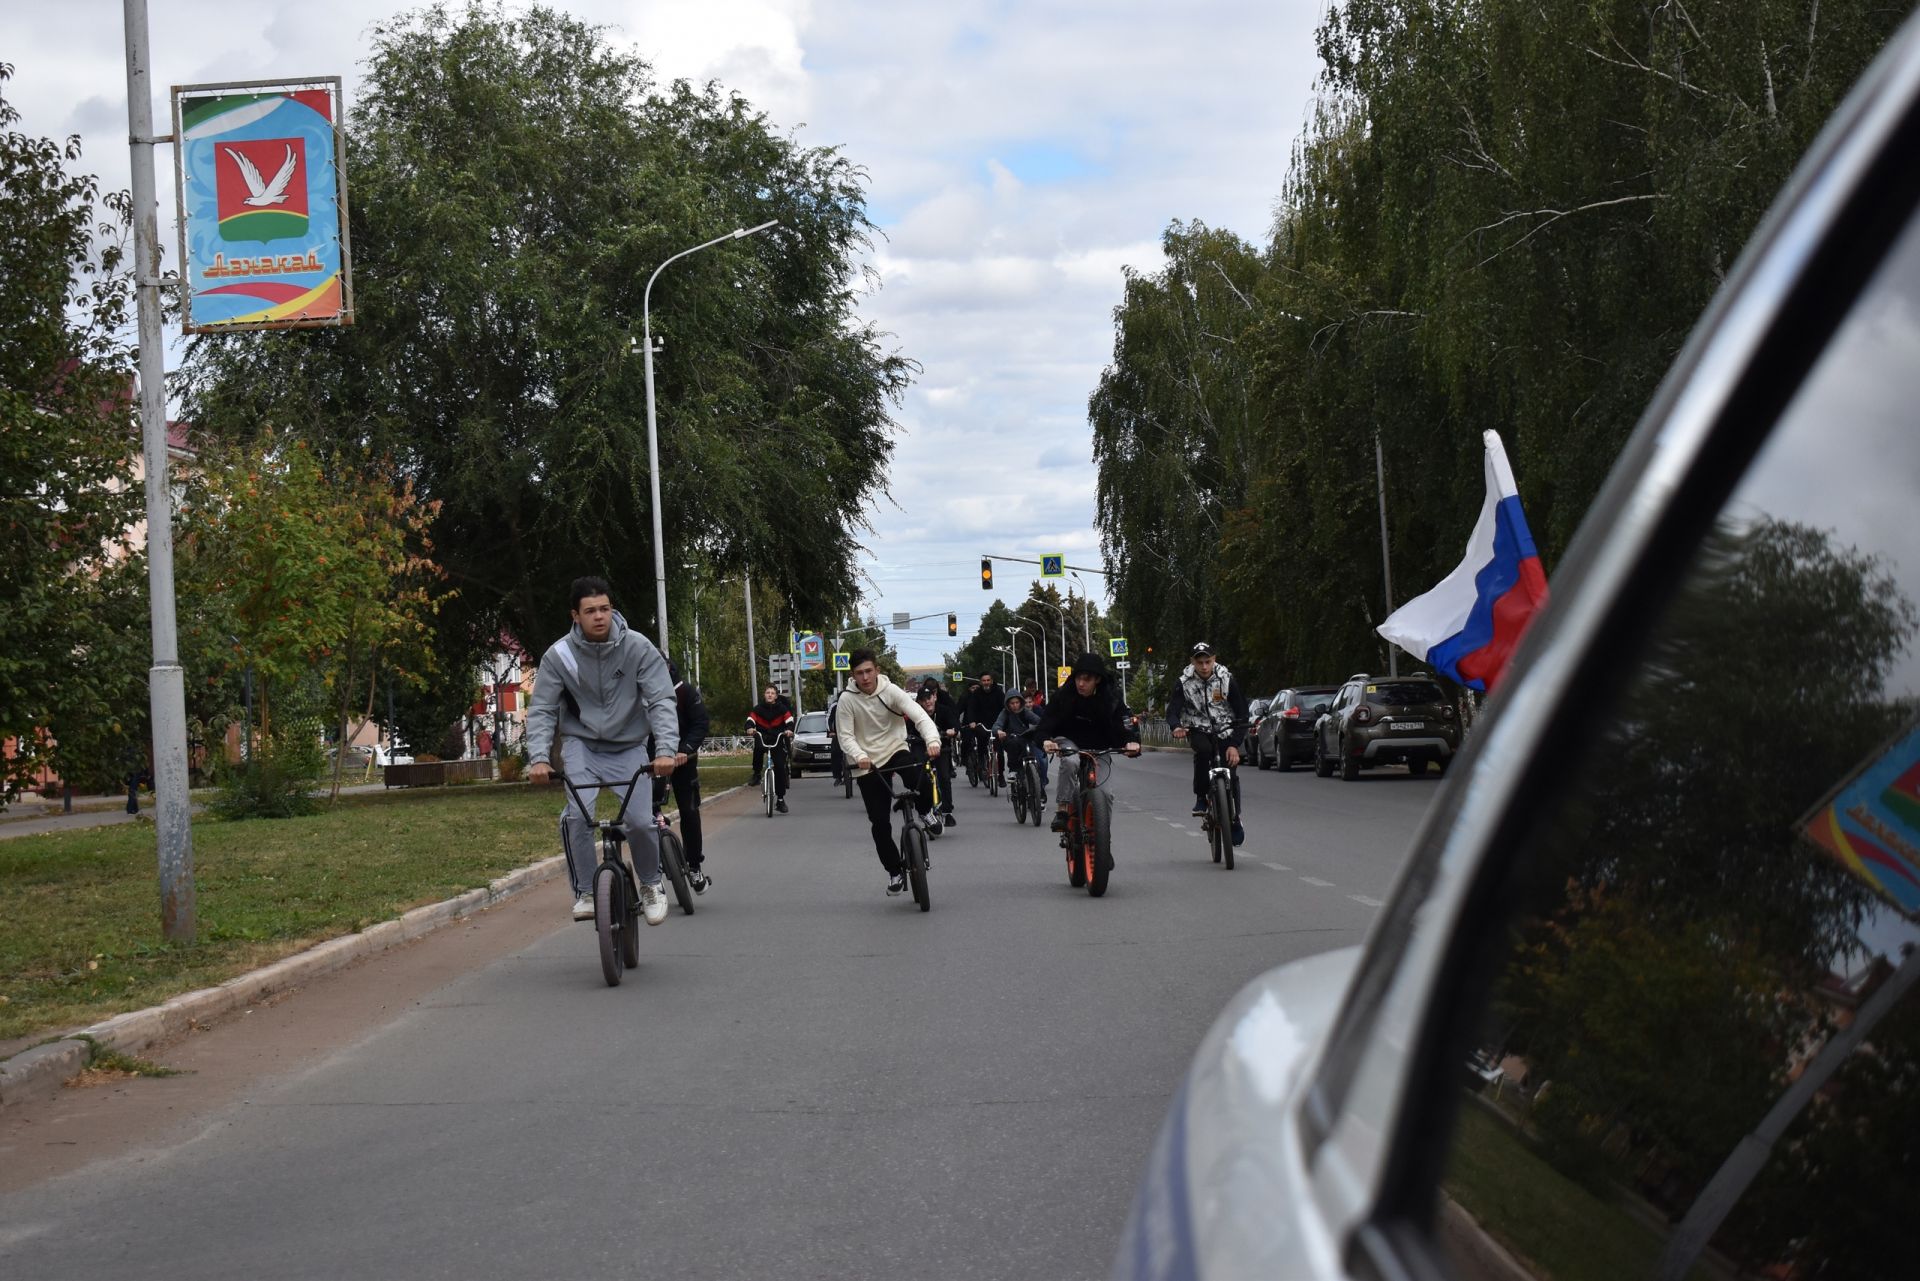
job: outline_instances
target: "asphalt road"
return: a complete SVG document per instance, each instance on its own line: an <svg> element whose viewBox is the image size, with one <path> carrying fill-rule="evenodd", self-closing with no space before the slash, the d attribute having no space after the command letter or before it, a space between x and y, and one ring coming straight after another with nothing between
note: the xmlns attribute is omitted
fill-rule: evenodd
<svg viewBox="0 0 1920 1281"><path fill-rule="evenodd" d="M709 855L717 883L690 919L676 913L642 938L642 963L617 990L603 986L589 926L560 923L533 944L438 987L347 1044L253 1088L178 1142L109 1160L0 1198L0 1275L12 1277L677 1277L1072 1278L1104 1275L1153 1136L1197 1040L1234 989L1271 965L1360 941L1438 784L1389 770L1354 783L1244 771L1248 840L1232 873L1213 865L1191 817L1186 754L1153 754L1118 766L1117 870L1104 900L1069 888L1055 840L962 784L958 827L932 847L932 913L887 896L858 805L813 777L795 782L791 815L765 819L742 792L717 807Z"/></svg>

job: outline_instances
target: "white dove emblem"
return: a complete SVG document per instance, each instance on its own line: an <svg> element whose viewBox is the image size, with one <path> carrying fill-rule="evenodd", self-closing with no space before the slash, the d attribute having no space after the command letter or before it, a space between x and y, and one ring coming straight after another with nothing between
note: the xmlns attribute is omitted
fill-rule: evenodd
<svg viewBox="0 0 1920 1281"><path fill-rule="evenodd" d="M263 207L284 203L288 198L287 190L296 166L295 150L289 145L286 150L286 157L270 184L264 181L258 168L244 155L230 147L224 148L237 164L251 194L242 201L246 206Z"/></svg>

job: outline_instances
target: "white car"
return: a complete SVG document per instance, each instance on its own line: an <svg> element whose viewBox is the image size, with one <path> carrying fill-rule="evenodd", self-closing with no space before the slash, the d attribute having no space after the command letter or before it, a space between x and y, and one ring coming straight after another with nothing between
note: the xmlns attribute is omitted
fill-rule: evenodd
<svg viewBox="0 0 1920 1281"><path fill-rule="evenodd" d="M390 746L385 744L376 744L373 750L375 764L383 768L389 765L404 765L413 763L410 746L402 743L397 743Z"/></svg>
<svg viewBox="0 0 1920 1281"><path fill-rule="evenodd" d="M1920 26L1908 22L1817 140L1679 357L1552 577L1552 597L1444 784L1366 944L1271 970L1237 995L1206 1035L1160 1133L1113 1271L1120 1278L1911 1277L1920 1166L1920 929L1920 342Z"/></svg>

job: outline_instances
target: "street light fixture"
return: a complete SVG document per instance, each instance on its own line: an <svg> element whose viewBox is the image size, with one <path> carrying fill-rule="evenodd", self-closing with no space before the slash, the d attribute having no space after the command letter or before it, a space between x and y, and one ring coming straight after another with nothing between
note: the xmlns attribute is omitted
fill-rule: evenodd
<svg viewBox="0 0 1920 1281"><path fill-rule="evenodd" d="M650 276L643 292L643 341L653 554L656 582L656 606L658 618L658 645L663 656L668 653L668 625L662 513L661 506L653 364L654 346L650 332L650 291L662 270L675 261L725 241L742 239L778 226L776 219L751 228L740 228L675 254L661 263Z"/></svg>
<svg viewBox="0 0 1920 1281"><path fill-rule="evenodd" d="M1006 629L1011 633L1016 631L1027 638L1034 651L1036 670L1036 688L1041 680L1040 671L1045 665L1044 632L1038 625L1029 622ZM1036 642L1034 636L1026 634L1029 626L1034 627L1035 632L1039 634L1040 640ZM1017 648L1016 650L1016 669L1017 667ZM1016 684L1018 684L1018 678L1016 673Z"/></svg>
<svg viewBox="0 0 1920 1281"><path fill-rule="evenodd" d="M1026 603L1040 605L1051 610L1060 616L1060 666L1067 666L1065 655L1067 651L1066 614L1060 607L1053 606L1047 601L1035 598Z"/></svg>

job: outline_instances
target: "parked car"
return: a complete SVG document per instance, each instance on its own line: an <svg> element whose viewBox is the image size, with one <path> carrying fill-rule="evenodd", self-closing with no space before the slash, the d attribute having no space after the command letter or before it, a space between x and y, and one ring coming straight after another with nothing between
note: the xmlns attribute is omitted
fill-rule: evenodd
<svg viewBox="0 0 1920 1281"><path fill-rule="evenodd" d="M409 745L402 743L389 744L377 744L373 747L375 764L380 766L413 764L414 759Z"/></svg>
<svg viewBox="0 0 1920 1281"><path fill-rule="evenodd" d="M1364 945L1270 970L1237 994L1208 1031L1160 1129L1113 1271L1121 1278L1911 1277L1919 1034L1920 910L1920 651L1920 174L1920 25L1909 21L1821 134L1679 356L1552 575L1552 593L1444 784Z"/></svg>
<svg viewBox="0 0 1920 1281"><path fill-rule="evenodd" d="M1255 738L1259 723L1267 708L1270 700L1263 698L1256 698L1249 701L1249 713L1247 733L1240 747L1243 758L1253 759Z"/></svg>
<svg viewBox="0 0 1920 1281"><path fill-rule="evenodd" d="M1338 771L1343 780L1355 780L1363 769L1402 762L1417 776L1431 764L1443 772L1462 742L1459 715L1436 680L1429 675L1406 677L1376 677L1361 673L1350 678L1336 693L1330 706L1314 723L1313 758L1316 774L1325 778Z"/></svg>
<svg viewBox="0 0 1920 1281"><path fill-rule="evenodd" d="M1282 690L1269 701L1265 714L1257 724L1253 759L1258 768L1264 770L1276 767L1283 771L1290 770L1295 763L1313 759L1314 731L1318 718L1328 710L1339 686L1315 685Z"/></svg>
<svg viewBox="0 0 1920 1281"><path fill-rule="evenodd" d="M830 769L830 743L827 712L822 711L802 713L797 719L791 747L790 771L797 778L806 770L825 771Z"/></svg>

